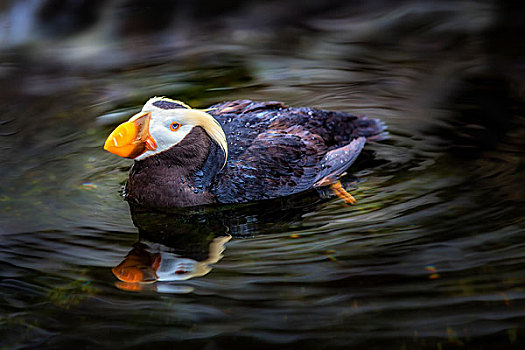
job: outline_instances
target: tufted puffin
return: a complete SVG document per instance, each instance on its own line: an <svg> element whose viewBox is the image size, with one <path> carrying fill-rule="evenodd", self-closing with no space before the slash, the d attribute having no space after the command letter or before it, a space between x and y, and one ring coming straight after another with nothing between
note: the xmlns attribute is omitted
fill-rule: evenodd
<svg viewBox="0 0 525 350"><path fill-rule="evenodd" d="M384 139L386 126L379 120L356 116L342 112L328 111L306 107L298 108L290 107L280 102L256 102L249 100L237 100L216 104L205 110L193 109L182 102L163 97L155 97L147 101L140 112L118 126L107 138L104 149L119 156L134 159L125 190L125 197L132 204L144 207L160 208L185 207L218 203L243 203L291 195L317 187L328 186L345 201L353 204L354 198L342 188L338 179L355 160L368 140Z"/></svg>

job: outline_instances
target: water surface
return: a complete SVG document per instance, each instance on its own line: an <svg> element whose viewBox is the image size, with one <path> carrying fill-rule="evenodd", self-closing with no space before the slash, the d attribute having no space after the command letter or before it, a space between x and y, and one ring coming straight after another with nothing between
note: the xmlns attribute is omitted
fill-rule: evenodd
<svg viewBox="0 0 525 350"><path fill-rule="evenodd" d="M524 147L523 66L512 41L499 40L514 24L511 13L491 3L400 2L394 5L350 6L308 14L296 21L259 23L251 20L269 5L257 4L224 17L218 31L198 27L191 19L182 27L153 28L143 36L108 36L107 25L124 29L127 22L109 8L93 27L64 36L47 34L42 41L20 43L23 32L10 38L1 52L0 81L2 113L0 120L0 346L6 349L78 348L274 348L453 349L522 348L525 331ZM199 107L230 99L279 100L293 106L312 106L381 118L389 127L390 139L369 145L343 181L358 202L350 207L326 193L314 193L251 205L176 211L170 214L132 213L121 194L131 162L102 151L103 142L114 126L137 111L149 97L163 94ZM167 272L164 279L148 284L121 283L111 270L132 255L143 262L163 260ZM284 7L275 18L288 18Z"/></svg>

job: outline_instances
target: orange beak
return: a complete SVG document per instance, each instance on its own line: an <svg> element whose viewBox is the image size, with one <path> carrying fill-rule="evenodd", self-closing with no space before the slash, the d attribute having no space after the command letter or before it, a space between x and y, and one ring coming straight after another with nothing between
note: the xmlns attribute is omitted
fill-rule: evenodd
<svg viewBox="0 0 525 350"><path fill-rule="evenodd" d="M119 156L132 159L140 155L149 150L155 150L157 147L156 143L149 133L149 124L151 117L151 112L144 112L133 116L130 120L119 125L108 137L104 145L104 149Z"/></svg>

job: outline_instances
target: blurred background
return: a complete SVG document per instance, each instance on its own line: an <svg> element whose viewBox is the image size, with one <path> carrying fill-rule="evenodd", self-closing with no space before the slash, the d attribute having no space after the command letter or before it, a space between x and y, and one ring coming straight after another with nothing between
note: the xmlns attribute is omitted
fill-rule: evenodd
<svg viewBox="0 0 525 350"><path fill-rule="evenodd" d="M353 1L331 0L290 1L127 0L0 0L0 349L89 348L247 348L471 349L522 348L525 335L525 185L525 52L525 14L521 1ZM359 203L347 208L334 198L288 200L293 209L263 214L276 204L261 203L255 212L228 211L230 241L215 241L220 225L209 216L170 224L173 217L133 218L121 194L131 162L102 151L103 140L117 124L135 114L151 96L167 96L200 108L230 99L278 100L290 105L339 110L382 119L389 127L390 139L369 146L346 180ZM110 270L131 254L168 254L171 259L194 259L204 266L196 278L138 287L119 284ZM192 239L166 239L165 231ZM198 245L204 254L187 253Z"/></svg>

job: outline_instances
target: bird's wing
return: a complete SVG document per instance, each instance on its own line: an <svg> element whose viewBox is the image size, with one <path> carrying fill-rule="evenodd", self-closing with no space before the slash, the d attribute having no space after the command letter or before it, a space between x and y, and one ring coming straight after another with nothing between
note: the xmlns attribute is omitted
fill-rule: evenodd
<svg viewBox="0 0 525 350"><path fill-rule="evenodd" d="M336 181L355 161L362 150L366 142L366 137L360 137L355 139L346 146L334 149L326 153L322 160L320 162L320 170L316 177L314 185L315 187L326 186Z"/></svg>
<svg viewBox="0 0 525 350"><path fill-rule="evenodd" d="M327 185L336 180L355 160L361 151L365 143L364 136L356 139L346 146L326 152L326 146L320 137L300 127L295 127L282 132L269 132L258 135L249 148L238 158L230 162L224 172L220 173L215 193L220 202L243 202L267 199L299 193L314 187Z"/></svg>
<svg viewBox="0 0 525 350"><path fill-rule="evenodd" d="M318 172L319 163L326 151L326 146L320 137L299 126L290 129L275 131L271 130L258 135L244 152L234 159L230 159L225 169L219 174L215 193L220 202L243 202L273 198L280 196L284 196L303 191L313 186Z"/></svg>

